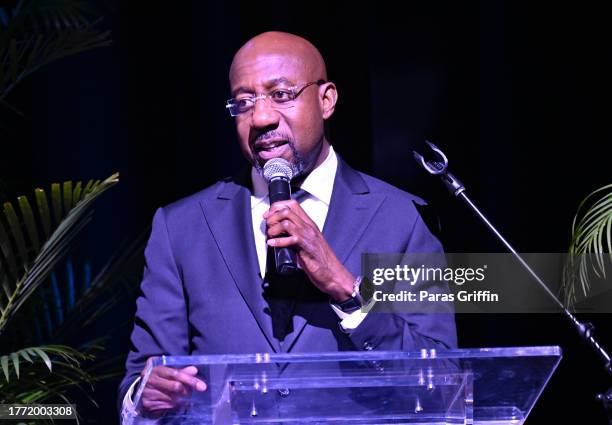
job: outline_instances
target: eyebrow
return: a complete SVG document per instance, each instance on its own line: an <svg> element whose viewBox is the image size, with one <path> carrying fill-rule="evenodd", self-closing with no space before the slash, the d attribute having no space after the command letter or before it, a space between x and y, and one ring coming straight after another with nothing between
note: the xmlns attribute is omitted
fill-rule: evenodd
<svg viewBox="0 0 612 425"><path fill-rule="evenodd" d="M284 77L280 77L268 81L264 83L265 88L269 88L282 84L294 85L294 83L290 80Z"/></svg>
<svg viewBox="0 0 612 425"><path fill-rule="evenodd" d="M279 78L274 78L263 83L264 87L271 88L281 84L286 84L291 86L296 85L292 81L285 77L277 77ZM238 94L247 93L254 93L255 91L251 88L244 86L239 86L232 92L231 96L235 98Z"/></svg>

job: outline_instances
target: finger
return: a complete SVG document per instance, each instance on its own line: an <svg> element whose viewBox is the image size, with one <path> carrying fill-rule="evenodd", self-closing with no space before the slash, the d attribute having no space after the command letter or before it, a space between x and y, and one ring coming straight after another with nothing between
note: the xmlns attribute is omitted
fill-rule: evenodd
<svg viewBox="0 0 612 425"><path fill-rule="evenodd" d="M293 247L300 246L300 238L296 235L291 236L269 239L267 241L267 245L273 247Z"/></svg>
<svg viewBox="0 0 612 425"><path fill-rule="evenodd" d="M264 214L264 218L267 224L272 224L283 219L284 216L289 218L298 225L310 225L318 228L316 224L310 217L301 207L298 203L295 207L276 209L273 210L268 213ZM281 216L277 216L278 213Z"/></svg>
<svg viewBox="0 0 612 425"><path fill-rule="evenodd" d="M154 374L155 374L160 377L167 379L173 379L176 374L179 373L177 369L165 366L159 366L155 368L154 369Z"/></svg>
<svg viewBox="0 0 612 425"><path fill-rule="evenodd" d="M275 224L268 228L266 232L268 238L275 238L280 236L293 235L299 234L299 228L295 224L288 220L284 220Z"/></svg>
<svg viewBox="0 0 612 425"><path fill-rule="evenodd" d="M178 381L163 378L157 375L153 375L147 384L146 388L156 389L167 394L171 396L175 396L184 395L188 394L188 389L189 387Z"/></svg>
<svg viewBox="0 0 612 425"><path fill-rule="evenodd" d="M185 379L189 379L189 376L196 377L199 372L196 366L189 366L179 370L182 373L178 376L184 377ZM204 380L197 378L192 378L191 384L191 388L197 391L206 391L207 386Z"/></svg>
<svg viewBox="0 0 612 425"><path fill-rule="evenodd" d="M278 201L272 204L269 209L264 215L268 214L268 215L272 214L277 211L284 209L298 210L301 209L300 204L296 201L291 199L291 200L282 201Z"/></svg>
<svg viewBox="0 0 612 425"><path fill-rule="evenodd" d="M155 401L172 402L174 398L168 394L158 390L159 389L153 388L145 387L142 394L142 400Z"/></svg>
<svg viewBox="0 0 612 425"><path fill-rule="evenodd" d="M197 391L204 391L206 388L206 384L201 380L193 376L189 373L179 370L172 368L165 367L159 371L159 376L166 379L177 381ZM190 366L196 369L197 374L197 368Z"/></svg>
<svg viewBox="0 0 612 425"><path fill-rule="evenodd" d="M274 202L271 206L272 207L278 207L282 208L286 206L298 206L299 204L296 200L292 199L288 199L286 200L282 200Z"/></svg>
<svg viewBox="0 0 612 425"><path fill-rule="evenodd" d="M285 209L279 210L270 215L266 219L266 225L271 226L280 222L284 220L289 220L299 226L303 226L306 224L305 220L301 217L294 211L290 209L286 208Z"/></svg>
<svg viewBox="0 0 612 425"><path fill-rule="evenodd" d="M196 376L198 372L198 371L197 367L193 366L190 366L180 369L180 371L188 374L192 376Z"/></svg>
<svg viewBox="0 0 612 425"><path fill-rule="evenodd" d="M143 400L142 405L145 411L149 413L156 413L163 412L167 410L174 409L176 406L171 403L165 402L153 401Z"/></svg>

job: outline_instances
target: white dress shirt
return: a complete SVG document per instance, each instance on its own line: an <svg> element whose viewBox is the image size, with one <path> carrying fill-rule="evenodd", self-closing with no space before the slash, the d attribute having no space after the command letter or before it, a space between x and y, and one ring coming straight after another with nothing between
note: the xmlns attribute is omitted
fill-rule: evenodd
<svg viewBox="0 0 612 425"><path fill-rule="evenodd" d="M330 146L328 155L324 161L308 175L300 187L308 193L301 199L300 205L309 217L314 221L318 228L322 231L329 208L338 164L338 160L333 148ZM252 222L256 249L261 277L265 276L266 270L267 249L266 238L266 225L263 215L269 208L268 185L266 181L255 168L251 169L251 177L254 189L251 198ZM123 400L122 413L122 422L126 425L128 416L134 417L133 425L153 425L157 423L157 419L148 419L137 416L132 400L132 395L136 386L140 379L138 377L128 390ZM360 309L349 314L342 311L333 305L329 305L341 320L340 324L344 330L355 329L363 320L367 314Z"/></svg>
<svg viewBox="0 0 612 425"><path fill-rule="evenodd" d="M315 223L320 231L322 231L329 208L338 164L338 160L333 147L330 146L328 154L325 160L306 177L300 187L308 193L302 198L299 205ZM263 215L269 208L268 185L266 181L255 168L251 168L251 176L253 187L253 193L251 197L252 219L255 242L261 276L265 276L267 252L266 235L266 225ZM367 315L359 309L349 315L331 304L332 308L341 320L341 327L346 330L355 329Z"/></svg>

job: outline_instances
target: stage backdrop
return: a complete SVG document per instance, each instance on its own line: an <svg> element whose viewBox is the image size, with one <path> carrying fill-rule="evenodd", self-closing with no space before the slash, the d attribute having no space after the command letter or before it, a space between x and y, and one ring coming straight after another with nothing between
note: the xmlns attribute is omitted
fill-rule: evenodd
<svg viewBox="0 0 612 425"><path fill-rule="evenodd" d="M603 6L518 3L500 1L464 2L444 1L395 3L323 2L132 2L115 0L99 25L112 31L113 46L61 60L32 76L7 99L23 111L24 117L2 110L6 130L0 159L3 200L56 180L101 178L120 170L122 182L98 203L96 219L82 245L97 267L123 242L148 226L155 208L196 191L244 167L224 102L229 96L226 74L234 51L249 37L266 30L285 30L305 36L319 46L328 63L329 77L338 85L339 102L329 130L334 147L351 165L427 199L441 219L443 244L449 252L502 252L503 248L462 204L450 197L437 179L425 175L413 162L411 151L424 149L424 140L432 140L448 154L452 171L466 184L471 196L521 252L566 252L572 219L580 200L596 188L610 182L610 116L611 82L610 28ZM599 364L561 317L555 315L457 316L461 347L533 345L562 345L565 358L533 412L529 424L547 423L563 417L565 423L603 423L603 416L592 395L610 386ZM114 419L114 382L98 386L96 397L102 407L81 412L87 417L111 424ZM134 299L125 299L107 328L130 323ZM609 315L592 317L608 347L612 346ZM125 353L130 325L124 328L123 336L109 344L109 353Z"/></svg>

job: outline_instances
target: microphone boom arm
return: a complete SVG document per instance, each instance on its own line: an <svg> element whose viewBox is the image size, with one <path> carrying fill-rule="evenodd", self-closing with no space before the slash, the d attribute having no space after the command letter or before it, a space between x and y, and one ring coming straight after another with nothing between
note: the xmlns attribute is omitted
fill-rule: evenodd
<svg viewBox="0 0 612 425"><path fill-rule="evenodd" d="M447 189L456 197L460 198L473 210L480 219L495 235L521 264L526 271L534 278L555 304L559 306L565 316L572 324L581 337L597 354L603 360L605 371L612 376L612 364L610 355L598 342L594 335L594 326L590 323L582 323L575 317L551 291L548 286L518 253L471 200L466 193L466 189L461 181L448 171L448 157L436 146L432 142L426 141L431 150L438 156L437 160L426 161L422 155L413 150L414 159L430 174L440 176ZM612 387L606 394L598 394L596 398L603 403L608 415L609 424L612 424Z"/></svg>

